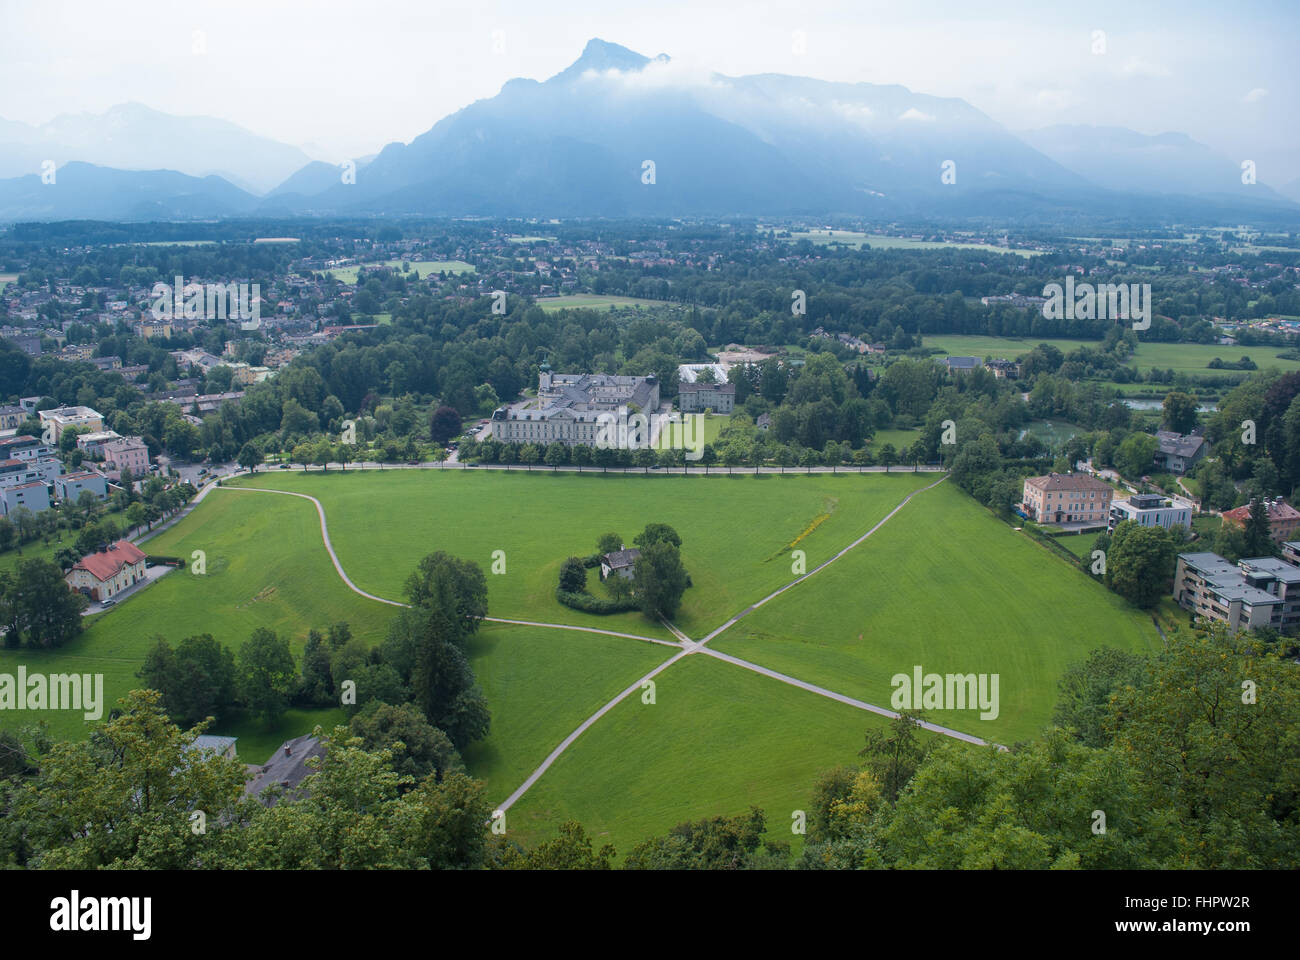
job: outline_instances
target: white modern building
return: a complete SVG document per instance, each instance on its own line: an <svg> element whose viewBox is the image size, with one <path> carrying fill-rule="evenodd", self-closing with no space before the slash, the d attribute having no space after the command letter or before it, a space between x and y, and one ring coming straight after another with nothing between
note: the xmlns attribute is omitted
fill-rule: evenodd
<svg viewBox="0 0 1300 960"><path fill-rule="evenodd" d="M1155 494L1135 494L1124 500L1116 500L1111 503L1108 529L1112 530L1120 523L1126 520L1131 520L1143 526L1157 526L1167 529L1177 526L1190 527L1192 512L1191 508Z"/></svg>

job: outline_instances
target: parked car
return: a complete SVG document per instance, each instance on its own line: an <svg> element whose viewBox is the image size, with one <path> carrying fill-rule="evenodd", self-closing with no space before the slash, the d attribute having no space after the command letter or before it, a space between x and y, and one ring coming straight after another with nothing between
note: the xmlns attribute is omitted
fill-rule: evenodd
<svg viewBox="0 0 1300 960"><path fill-rule="evenodd" d="M115 605L118 602L114 599L107 599L102 602L101 606L106 607Z"/></svg>

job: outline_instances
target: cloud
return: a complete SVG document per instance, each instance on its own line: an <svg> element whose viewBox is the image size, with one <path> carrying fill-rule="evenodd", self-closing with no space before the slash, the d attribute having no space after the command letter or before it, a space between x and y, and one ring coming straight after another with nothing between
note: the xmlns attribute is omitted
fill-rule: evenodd
<svg viewBox="0 0 1300 960"><path fill-rule="evenodd" d="M917 120L927 122L933 122L934 116L925 113L914 108L910 108L899 116L898 120Z"/></svg>
<svg viewBox="0 0 1300 960"><path fill-rule="evenodd" d="M1268 95L1268 91L1264 88L1257 87L1249 91L1243 98L1243 103L1256 103L1263 99Z"/></svg>

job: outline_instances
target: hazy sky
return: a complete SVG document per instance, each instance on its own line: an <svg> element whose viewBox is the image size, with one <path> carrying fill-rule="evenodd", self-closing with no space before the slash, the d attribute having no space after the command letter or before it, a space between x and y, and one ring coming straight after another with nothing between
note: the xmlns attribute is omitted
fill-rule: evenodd
<svg viewBox="0 0 1300 960"><path fill-rule="evenodd" d="M513 76L546 79L573 61L591 36L732 75L776 71L834 80L900 84L918 92L963 98L1014 130L1064 122L1120 125L1146 133L1183 131L1234 159L1256 159L1260 180L1279 184L1300 176L1300 29L1300 0L1228 2L944 2L750 2L563 0L494 3L391 0L131 0L123 5L84 0L0 0L0 117L37 124L68 112L100 112L117 103L134 100L167 112L220 117L332 160L372 153L390 141L411 139L460 106L493 95ZM1093 53L1094 31L1104 31L1105 53ZM795 53L797 31L804 37L804 53Z"/></svg>

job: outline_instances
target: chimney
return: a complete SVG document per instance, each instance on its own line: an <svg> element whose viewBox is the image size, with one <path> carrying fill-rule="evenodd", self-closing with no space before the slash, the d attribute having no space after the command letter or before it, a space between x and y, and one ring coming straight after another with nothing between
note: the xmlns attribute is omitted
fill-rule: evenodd
<svg viewBox="0 0 1300 960"><path fill-rule="evenodd" d="M284 748L284 755L287 757L291 755L291 748L287 743Z"/></svg>

